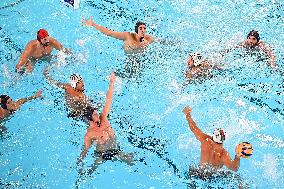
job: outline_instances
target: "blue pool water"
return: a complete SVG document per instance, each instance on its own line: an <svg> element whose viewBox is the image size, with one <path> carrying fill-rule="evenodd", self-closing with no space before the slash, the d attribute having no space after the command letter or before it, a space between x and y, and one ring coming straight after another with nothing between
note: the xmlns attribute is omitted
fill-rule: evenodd
<svg viewBox="0 0 284 189"><path fill-rule="evenodd" d="M200 180L189 180L186 175L189 166L199 163L199 143L190 132L182 111L184 106L189 105L193 110L193 117L203 131L210 134L216 127L224 128L229 136L224 145L233 158L235 146L244 140L253 143L254 153L250 159L241 159L241 166L238 172L243 181L251 188L283 188L284 143L283 134L284 113L283 108L283 84L282 73L284 45L283 27L284 23L284 5L281 1L271 0L246 1L242 0L206 1L173 0L159 1L155 0L141 1L93 1L81 0L80 9L76 10L66 6L58 0L29 0L19 1L5 0L0 2L0 26L1 94L8 94L14 99L32 95L39 89L43 89L45 97L26 104L8 120L1 125L0 146L0 188L76 188L75 184L79 177L76 168L76 160L80 153L87 126L82 122L67 118L62 91L48 84L41 73L47 63L43 61L36 65L33 73L19 78L13 71L27 42L35 38L36 31L41 28L47 29L50 35L72 50L76 59L59 62L50 74L56 79L66 83L73 72L78 73L84 78L86 93L90 98L104 102L104 97L108 84L107 78L112 70L124 70L126 57L123 52L121 41L107 37L91 28L81 27L80 18L93 16L97 23L117 31L133 31L136 21L141 20L147 23L149 33L157 37L180 42L175 45L152 44L148 50L141 58L143 63L139 72L128 78L117 77L113 106L110 117L110 122L114 129L121 147L125 152L134 152L136 159L144 159L131 167L119 162L107 162L101 165L93 175L79 183L78 188L194 188L191 184L198 188L237 188L236 180L220 179L217 183ZM239 51L234 51L222 58L216 52L233 45L246 37L247 33L253 29L258 30L263 40L275 48L279 70L276 74L256 55L248 56ZM224 66L225 70L214 77L199 84L191 84L183 89L184 73L188 54L200 50L210 59ZM90 151L85 161L84 169L92 164L93 159ZM51 63L58 62L55 56Z"/></svg>

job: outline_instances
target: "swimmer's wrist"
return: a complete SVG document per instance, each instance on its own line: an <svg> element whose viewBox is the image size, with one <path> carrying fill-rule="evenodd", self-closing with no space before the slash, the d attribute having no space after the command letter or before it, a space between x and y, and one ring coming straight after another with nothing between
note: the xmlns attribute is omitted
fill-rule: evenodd
<svg viewBox="0 0 284 189"><path fill-rule="evenodd" d="M94 27L95 29L96 27L96 25L93 21L90 26Z"/></svg>
<svg viewBox="0 0 284 189"><path fill-rule="evenodd" d="M32 96L27 98L28 100L32 100L37 98L37 96L35 95Z"/></svg>
<svg viewBox="0 0 284 189"><path fill-rule="evenodd" d="M187 112L186 114L185 112L185 116L191 118L191 112Z"/></svg>
<svg viewBox="0 0 284 189"><path fill-rule="evenodd" d="M237 154L235 154L235 159L240 159L240 156Z"/></svg>

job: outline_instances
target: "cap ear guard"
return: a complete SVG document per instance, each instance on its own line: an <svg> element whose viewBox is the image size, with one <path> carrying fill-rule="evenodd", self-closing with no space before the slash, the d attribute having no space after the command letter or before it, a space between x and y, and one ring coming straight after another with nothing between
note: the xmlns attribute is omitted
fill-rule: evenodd
<svg viewBox="0 0 284 189"><path fill-rule="evenodd" d="M201 57L200 53L195 53L191 55L191 57L193 60L194 67L195 66L197 66L201 64L202 62L202 55Z"/></svg>
<svg viewBox="0 0 284 189"><path fill-rule="evenodd" d="M73 74L70 76L70 83L71 87L76 88L77 83L82 79L79 75Z"/></svg>
<svg viewBox="0 0 284 189"><path fill-rule="evenodd" d="M215 129L212 136L212 140L217 143L219 144L223 144L223 143L226 139L226 132L224 132L224 130L220 128L216 128L218 129Z"/></svg>

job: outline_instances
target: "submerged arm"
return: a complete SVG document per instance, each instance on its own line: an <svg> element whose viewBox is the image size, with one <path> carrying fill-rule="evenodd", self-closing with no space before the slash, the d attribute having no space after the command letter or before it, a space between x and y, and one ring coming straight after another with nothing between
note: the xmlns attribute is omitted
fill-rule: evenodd
<svg viewBox="0 0 284 189"><path fill-rule="evenodd" d="M269 57L269 66L273 68L273 69L277 69L277 66L275 62L276 62L276 56L271 47L270 47L266 45L262 42L260 42L259 46L262 51Z"/></svg>
<svg viewBox="0 0 284 189"><path fill-rule="evenodd" d="M233 47L230 47L224 50L223 50L220 52L222 56L223 56L228 53L236 49L245 47L246 43L246 41L243 41L238 44L234 44Z"/></svg>
<svg viewBox="0 0 284 189"><path fill-rule="evenodd" d="M84 145L81 153L79 158L78 159L77 164L81 163L86 156L88 151L91 146L92 141L91 138L90 138L86 135L85 134L84 141Z"/></svg>

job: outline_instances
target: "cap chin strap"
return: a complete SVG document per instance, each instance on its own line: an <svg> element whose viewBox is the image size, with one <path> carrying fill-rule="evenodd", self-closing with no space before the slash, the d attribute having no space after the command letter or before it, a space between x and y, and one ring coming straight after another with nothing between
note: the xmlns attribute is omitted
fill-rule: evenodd
<svg viewBox="0 0 284 189"><path fill-rule="evenodd" d="M144 37L140 37L140 43L144 42L145 38L144 40Z"/></svg>
<svg viewBox="0 0 284 189"><path fill-rule="evenodd" d="M221 143L218 142L214 140L214 139L213 135L211 138L215 143L219 144L223 144L223 142Z"/></svg>
<svg viewBox="0 0 284 189"><path fill-rule="evenodd" d="M70 82L71 87L73 87L75 89L77 85L77 82L73 80L73 81Z"/></svg>
<svg viewBox="0 0 284 189"><path fill-rule="evenodd" d="M71 74L70 81L70 85L75 89L76 89L77 83L82 79L81 76L74 74L72 76Z"/></svg>
<svg viewBox="0 0 284 189"><path fill-rule="evenodd" d="M201 64L202 63L202 59L197 58L199 57L198 54L194 53L192 56L194 66L197 66Z"/></svg>

